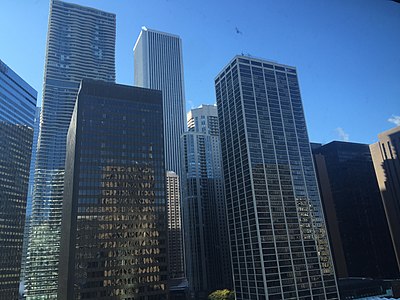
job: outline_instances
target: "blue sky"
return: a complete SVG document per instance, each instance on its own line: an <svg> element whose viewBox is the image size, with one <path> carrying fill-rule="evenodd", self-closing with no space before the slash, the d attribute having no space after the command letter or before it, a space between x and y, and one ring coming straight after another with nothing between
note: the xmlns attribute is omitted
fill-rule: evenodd
<svg viewBox="0 0 400 300"><path fill-rule="evenodd" d="M183 41L183 49L187 110L203 103L215 103L214 78L225 65L237 54L244 53L297 67L310 140L325 143L335 140L346 140L371 144L377 140L377 134L396 125L387 120L400 116L400 5L390 0L351 0L347 1L287 0L216 0L212 1L172 0L70 0L73 2L117 13L117 47L116 55L117 83L133 84L133 47L142 26L180 35ZM37 90L41 96L49 4L48 0L2 0L0 6L0 58Z"/></svg>

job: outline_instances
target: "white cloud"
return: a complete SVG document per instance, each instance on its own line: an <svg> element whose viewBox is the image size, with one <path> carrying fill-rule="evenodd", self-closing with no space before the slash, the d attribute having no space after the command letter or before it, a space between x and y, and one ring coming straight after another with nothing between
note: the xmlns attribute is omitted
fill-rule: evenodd
<svg viewBox="0 0 400 300"><path fill-rule="evenodd" d="M393 116L389 118L388 121L389 122L390 122L396 125L396 126L400 126L400 116L392 115Z"/></svg>
<svg viewBox="0 0 400 300"><path fill-rule="evenodd" d="M195 107L194 106L194 102L191 100L186 100L188 106L189 104L190 108L190 109L194 109Z"/></svg>
<svg viewBox="0 0 400 300"><path fill-rule="evenodd" d="M349 134L344 131L343 128L339 127L337 129L336 127L336 132L342 141L344 141L348 142L349 140Z"/></svg>

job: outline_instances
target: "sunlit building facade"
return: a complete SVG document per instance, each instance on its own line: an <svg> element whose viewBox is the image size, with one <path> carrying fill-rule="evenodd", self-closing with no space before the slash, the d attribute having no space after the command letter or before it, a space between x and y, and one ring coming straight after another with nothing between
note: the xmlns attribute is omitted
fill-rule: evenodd
<svg viewBox="0 0 400 300"><path fill-rule="evenodd" d="M158 300L167 299L168 292L167 283L168 272L167 265L167 211L163 141L162 98L159 91L95 81L84 81L81 86L68 133L65 177L58 291L58 299L135 299Z"/></svg>
<svg viewBox="0 0 400 300"><path fill-rule="evenodd" d="M312 158L298 82L296 68L259 59L242 56L237 56L216 76L215 83L220 130L224 177L235 292L237 299L339 299L338 292L325 224Z"/></svg>
<svg viewBox="0 0 400 300"><path fill-rule="evenodd" d="M166 171L174 171L179 177L181 168L180 143L180 137L185 129L185 107L182 46L182 42L179 36L150 29L143 27L137 40L134 47L134 82L135 86L161 90L163 95L164 125L165 152L166 166Z"/></svg>
<svg viewBox="0 0 400 300"><path fill-rule="evenodd" d="M25 215L31 154L32 148L33 128L37 97L37 92L3 62L0 59L0 296L1 300L17 299L18 295L25 220Z"/></svg>
<svg viewBox="0 0 400 300"><path fill-rule="evenodd" d="M41 123L36 161L32 210L31 229L28 249L26 273L26 291L27 299L55 299L57 292L60 231L64 178L66 143L66 137L80 82L84 78L115 82L115 42L116 18L114 14L87 7L55 0L51 0L50 4L44 78Z"/></svg>
<svg viewBox="0 0 400 300"><path fill-rule="evenodd" d="M383 132L378 135L378 142L374 144L370 145L370 149L382 199L384 205L385 211L389 226L390 232L399 270L400 270L400 125L387 131Z"/></svg>

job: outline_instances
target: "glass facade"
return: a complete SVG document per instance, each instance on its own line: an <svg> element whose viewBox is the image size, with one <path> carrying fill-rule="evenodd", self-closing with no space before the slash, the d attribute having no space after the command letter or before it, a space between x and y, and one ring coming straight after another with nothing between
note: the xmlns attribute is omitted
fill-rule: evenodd
<svg viewBox="0 0 400 300"><path fill-rule="evenodd" d="M37 146L38 138L40 127L40 118L41 108L36 106L36 111L34 121L32 151L30 166L28 187L26 209L26 213L24 231L24 237L22 253L21 269L20 286L20 293L24 293L25 285L26 263L27 254L29 239L29 235L31 223L32 205L33 196L34 180Z"/></svg>
<svg viewBox="0 0 400 300"><path fill-rule="evenodd" d="M159 91L93 81L83 81L81 87L68 134L61 242L58 299L130 299L157 300L167 299L167 212L163 142L162 97Z"/></svg>
<svg viewBox="0 0 400 300"><path fill-rule="evenodd" d="M29 171L32 147L33 127L36 106L37 92L23 80L4 63L0 59L0 299L18 299L18 293L21 265L26 203L28 186Z"/></svg>
<svg viewBox="0 0 400 300"><path fill-rule="evenodd" d="M61 216L64 179L66 137L80 82L83 78L87 78L111 82L115 82L115 38L116 18L114 14L78 5L55 0L51 0L47 40L43 94L43 102L35 173L30 236L28 250L26 273L26 291L27 299L56 299Z"/></svg>
<svg viewBox="0 0 400 300"><path fill-rule="evenodd" d="M220 73L215 80L220 130L227 209L235 290L237 299L339 299L335 276L315 174L299 88L296 68L249 57L237 56Z"/></svg>
<svg viewBox="0 0 400 300"><path fill-rule="evenodd" d="M196 299L206 298L209 293L217 289L232 288L232 278L225 202L222 177L221 153L217 112L217 107L213 105L204 105L196 109L192 109L188 114L188 123L189 131L182 135L182 147L184 163L183 176L183 193L182 210L184 221L184 231L186 267L186 272L189 283L189 289L192 296Z"/></svg>
<svg viewBox="0 0 400 300"><path fill-rule="evenodd" d="M183 251L182 232L181 209L181 197L179 177L175 172L171 171L167 171L166 176L166 182L168 205L168 232L169 274L169 278L173 279L176 278L184 278L184 264L183 257L184 259Z"/></svg>
<svg viewBox="0 0 400 300"><path fill-rule="evenodd" d="M332 247L332 253L334 258L337 276L341 278L346 277L356 277L380 279L398 278L399 272L384 209L377 182L370 152L369 145L336 141L319 147L313 147L313 151L326 221Z"/></svg>

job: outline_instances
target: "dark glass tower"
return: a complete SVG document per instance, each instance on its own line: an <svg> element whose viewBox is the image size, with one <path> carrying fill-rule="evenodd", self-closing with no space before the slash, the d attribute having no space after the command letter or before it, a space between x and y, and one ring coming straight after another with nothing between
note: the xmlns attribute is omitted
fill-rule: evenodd
<svg viewBox="0 0 400 300"><path fill-rule="evenodd" d="M249 57L237 56L222 70L215 80L221 141L228 221L231 246L234 282L237 299L339 299L333 266L310 148L298 82L296 68Z"/></svg>
<svg viewBox="0 0 400 300"><path fill-rule="evenodd" d="M0 60L0 300L17 299L21 267L21 260L25 219L25 213L27 196L29 171L32 147L33 127L36 105L37 92Z"/></svg>
<svg viewBox="0 0 400 300"><path fill-rule="evenodd" d="M56 299L58 275L58 264L64 179L66 137L80 82L83 78L87 78L111 82L115 82L115 42L116 18L114 14L87 7L55 0L51 0L50 5L43 91L43 100L40 130L36 163L30 237L29 242L26 272L26 291L27 299Z"/></svg>
<svg viewBox="0 0 400 300"><path fill-rule="evenodd" d="M389 230L369 149L369 145L345 142L332 142L318 148L314 147L313 150L324 209L327 221L327 225L332 247L336 270L338 277L362 277L386 279L397 278L399 274Z"/></svg>
<svg viewBox="0 0 400 300"><path fill-rule="evenodd" d="M232 281L228 233L227 226L225 201L223 187L221 153L217 109L215 105L203 105L196 109L192 109L188 114L188 122L189 132L184 133L182 137L182 144L184 165L183 172L183 193L182 208L184 229L186 272L189 283L189 292L197 299L205 299L209 293L217 289L232 288Z"/></svg>
<svg viewBox="0 0 400 300"><path fill-rule="evenodd" d="M68 134L64 193L58 292L58 299L161 299L167 299L167 218L163 134L162 101L161 92L153 90L94 81L82 81Z"/></svg>

